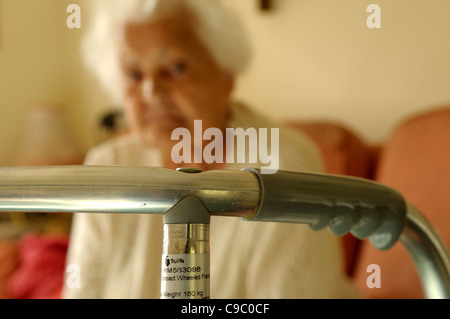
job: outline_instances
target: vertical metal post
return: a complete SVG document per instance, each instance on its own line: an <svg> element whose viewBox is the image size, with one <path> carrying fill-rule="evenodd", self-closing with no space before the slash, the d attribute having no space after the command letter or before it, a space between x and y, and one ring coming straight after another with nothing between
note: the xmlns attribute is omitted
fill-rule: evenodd
<svg viewBox="0 0 450 319"><path fill-rule="evenodd" d="M421 282L424 294L427 299L446 299L450 298L450 259L447 248L432 224L424 217L416 207L409 203L408 206L407 222L400 239L402 243L408 251L417 269Z"/></svg>
<svg viewBox="0 0 450 319"><path fill-rule="evenodd" d="M192 196L188 196L180 201L164 214L163 221L164 225L163 242L163 249L161 273L161 299L210 299L210 245L209 241L210 223L210 214L201 201Z"/></svg>

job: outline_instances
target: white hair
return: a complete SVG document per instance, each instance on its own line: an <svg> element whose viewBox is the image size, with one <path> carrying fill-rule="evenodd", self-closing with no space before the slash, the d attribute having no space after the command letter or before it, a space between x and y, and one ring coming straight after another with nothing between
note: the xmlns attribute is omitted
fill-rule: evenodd
<svg viewBox="0 0 450 319"><path fill-rule="evenodd" d="M223 70L237 76L245 69L250 61L251 51L247 35L238 18L217 0L90 0L93 11L92 24L81 45L82 54L87 65L99 79L104 88L109 92L116 103L121 103L120 71L118 60L118 51L116 35L120 27L127 23L138 22L149 22L168 15L176 13L180 10L185 10L190 17L189 22L197 36Z"/></svg>

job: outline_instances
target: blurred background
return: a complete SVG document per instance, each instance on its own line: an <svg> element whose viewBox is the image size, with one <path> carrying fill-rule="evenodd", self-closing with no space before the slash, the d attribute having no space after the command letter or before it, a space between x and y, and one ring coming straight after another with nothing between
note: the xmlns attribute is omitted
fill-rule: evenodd
<svg viewBox="0 0 450 319"><path fill-rule="evenodd" d="M446 0L265 0L217 0L225 3L241 17L248 30L254 51L253 61L245 73L240 77L234 95L254 108L274 118L298 124L319 140L328 161L327 172L374 178L372 164L378 159L379 146L386 143L399 124L416 114L450 106L450 1ZM104 117L115 107L95 78L84 68L78 45L89 25L88 14L84 9L89 0L0 0L0 166L80 164L87 150L109 137L105 129L113 118ZM0 218L0 237L13 240L0 243L0 297L25 298L58 298L64 270L64 261L71 218L53 214L51 221L46 214L13 214L1 213ZM368 16L367 7L374 2L381 8L381 28L369 29L366 23ZM81 28L68 29L66 21L71 13L66 11L70 4L78 4L81 10ZM15 241L25 233L64 234L59 238L26 237L18 247ZM435 220L442 233L448 233L450 219L447 223ZM304 127L302 123L319 123L323 121L336 124L340 127L314 125ZM442 130L432 137L433 142L450 130L445 123ZM432 153L419 149L419 154L406 159L430 157ZM446 140L434 148L440 151L448 146ZM345 243L352 257L355 244ZM422 167L437 167L433 164L425 165L421 162L415 171ZM363 280L357 282L365 283L365 268L361 268ZM40 277L36 276L36 269L45 270ZM5 286L9 280L11 289L7 295ZM435 185L440 186L440 170ZM412 185L403 175L400 180ZM352 274L353 264L349 264L348 272ZM425 135L419 129L417 139ZM448 173L448 161L442 160ZM372 145L377 152L373 159ZM36 258L36 252L46 258ZM262 3L270 6L263 10ZM427 139L423 145L431 145ZM448 210L437 209L444 214Z"/></svg>
<svg viewBox="0 0 450 319"><path fill-rule="evenodd" d="M271 0L271 10L261 10L259 0L222 0L240 15L248 29L254 49L254 59L250 67L240 79L235 95L272 117L305 120L329 119L349 126L369 142L382 143L397 123L409 115L421 110L438 107L450 103L450 2L446 0L419 0L375 1L381 7L381 29L369 29L365 23L369 15L365 10L374 1L354 0ZM56 105L64 110L67 118L67 126L80 150L84 152L99 141L98 120L111 106L108 98L94 78L83 67L78 48L79 42L89 22L83 8L87 0L0 0L0 105L2 112L0 119L0 166L12 165L20 152L20 139L26 135L28 115L36 105ZM81 9L81 29L69 29L66 24L67 8L71 4L78 4Z"/></svg>

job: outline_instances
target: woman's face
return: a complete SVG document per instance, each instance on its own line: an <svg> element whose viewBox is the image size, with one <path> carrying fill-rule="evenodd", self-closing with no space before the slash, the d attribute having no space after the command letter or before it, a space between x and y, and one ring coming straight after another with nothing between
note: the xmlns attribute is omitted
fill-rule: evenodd
<svg viewBox="0 0 450 319"><path fill-rule="evenodd" d="M124 27L120 41L120 61L124 92L124 105L127 118L132 129L140 138L143 144L147 146L155 146L164 150L172 147L177 141L171 141L171 135L173 130L180 127L187 128L193 137L194 120L202 120L203 131L211 126L223 129L227 114L229 97L232 90L232 77L221 69L204 46L197 38L193 32L183 20L174 17L160 20L151 23L129 24Z"/></svg>

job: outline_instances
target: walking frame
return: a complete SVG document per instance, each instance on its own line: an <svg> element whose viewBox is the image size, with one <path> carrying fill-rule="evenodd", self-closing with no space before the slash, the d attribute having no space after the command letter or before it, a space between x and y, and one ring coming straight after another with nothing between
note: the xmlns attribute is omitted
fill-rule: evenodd
<svg viewBox="0 0 450 319"><path fill-rule="evenodd" d="M399 192L381 184L365 179L333 175L280 171L274 174L263 174L257 169L250 168L239 171L222 170L202 172L195 169L170 170L165 168L110 166L51 166L47 167L10 167L0 168L0 211L8 212L47 213L115 213L164 214L164 232L161 274L161 298L210 298L209 284L210 280L209 263L210 250L209 235L210 216L238 217L246 221L259 221L308 224L311 229L317 231L327 228L338 237L350 232L359 239L367 239L380 250L389 250L399 239L409 252L419 274L425 298L448 298L450 294L450 260L447 249L434 228L416 207L407 202Z"/></svg>

